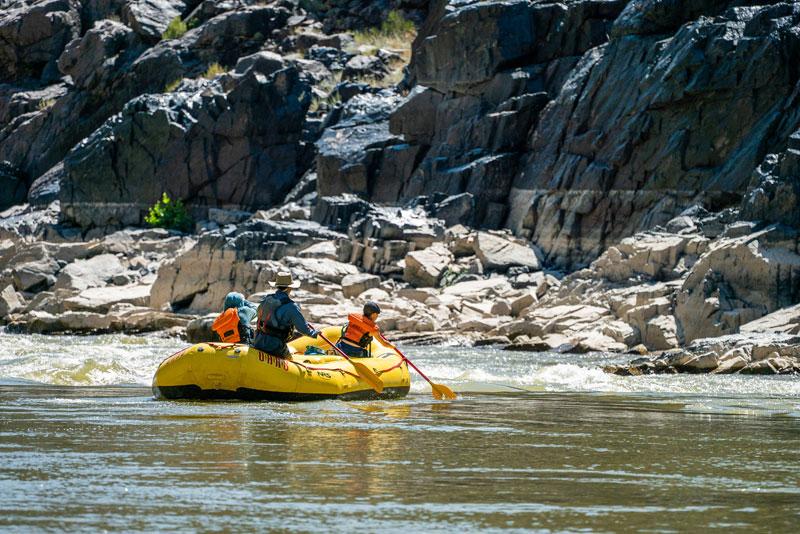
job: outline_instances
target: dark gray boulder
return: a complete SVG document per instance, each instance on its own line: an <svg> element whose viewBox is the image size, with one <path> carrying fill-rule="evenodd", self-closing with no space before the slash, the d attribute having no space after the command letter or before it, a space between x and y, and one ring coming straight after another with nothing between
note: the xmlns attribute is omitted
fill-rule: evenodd
<svg viewBox="0 0 800 534"><path fill-rule="evenodd" d="M283 59L280 55L270 52L262 51L251 55L240 58L237 62L234 70L236 74L244 74L251 70L262 73L267 76L285 67L285 63Z"/></svg>
<svg viewBox="0 0 800 534"><path fill-rule="evenodd" d="M58 200L61 182L64 176L64 164L61 162L35 180L31 185L27 194L27 202L33 206L44 206L48 205L54 201Z"/></svg>
<svg viewBox="0 0 800 534"><path fill-rule="evenodd" d="M319 46L315 45L306 51L305 58L315 60L321 62L331 71L340 71L344 70L345 66L354 55L337 48L331 47Z"/></svg>
<svg viewBox="0 0 800 534"><path fill-rule="evenodd" d="M80 12L82 24L84 31L89 28L92 28L96 22L108 19L121 19L121 11L123 6L133 0L80 0Z"/></svg>
<svg viewBox="0 0 800 534"><path fill-rule="evenodd" d="M35 113L48 107L68 92L68 85L62 82L41 88L20 87L9 84L0 84L0 131L11 122L29 113Z"/></svg>
<svg viewBox="0 0 800 534"><path fill-rule="evenodd" d="M171 83L186 77L200 77L214 62L233 67L240 56L246 56L259 51L267 35L283 27L291 12L284 8L259 5L221 14L177 39L162 41L150 49L134 31L120 23L107 20L98 23L82 37L70 43L58 61L60 71L73 77L74 90L59 99L50 107L31 116L13 122L0 131L0 160L5 159L17 166L34 180L60 161L75 144L89 135L133 98L146 93L160 93Z"/></svg>
<svg viewBox="0 0 800 534"><path fill-rule="evenodd" d="M24 202L27 189L26 179L21 173L19 169L14 166L7 161L0 161L0 211L10 206Z"/></svg>
<svg viewBox="0 0 800 534"><path fill-rule="evenodd" d="M80 4L79 0L39 0L34 2L24 2L8 3L0 12L0 82L21 81L29 79L51 82L61 77L56 67L56 60L68 42L77 37L81 31Z"/></svg>
<svg viewBox="0 0 800 534"><path fill-rule="evenodd" d="M195 207L198 218L204 219L208 207L221 207L251 211L270 207L281 201L305 169L300 167L300 139L304 116L310 103L309 87L300 81L297 70L290 67L268 77L252 72L235 81L236 85L227 94L212 82L198 92L148 95L137 98L71 151L65 160L65 176L60 195L63 217L83 227L117 224L141 224L148 209L166 192L173 198L180 198Z"/></svg>
<svg viewBox="0 0 800 534"><path fill-rule="evenodd" d="M398 94L385 90L375 93L366 93L355 96L330 112L326 120L326 127L317 143L317 188L320 196L333 196L345 193L351 193L370 201L393 201L399 196L392 190L402 184L403 174L412 171L418 147L408 150L401 138L390 133L388 117L401 99ZM399 160L410 162L404 166ZM386 148L395 147L395 151Z"/></svg>
<svg viewBox="0 0 800 534"><path fill-rule="evenodd" d="M800 164L800 130L789 137L789 148L781 154L769 154L754 173L746 194L742 201L739 212L739 219L746 221L760 221L765 224L781 223L796 229L800 229Z"/></svg>
<svg viewBox="0 0 800 534"><path fill-rule="evenodd" d="M381 79L387 75L389 71L385 63L379 57L375 56L355 55L348 60L344 66L343 76L349 79L363 77L370 77L376 79Z"/></svg>
<svg viewBox="0 0 800 534"><path fill-rule="evenodd" d="M145 41L154 44L161 40L163 34L172 20L181 16L187 8L188 0L136 0L127 2L121 10L122 20L128 24Z"/></svg>

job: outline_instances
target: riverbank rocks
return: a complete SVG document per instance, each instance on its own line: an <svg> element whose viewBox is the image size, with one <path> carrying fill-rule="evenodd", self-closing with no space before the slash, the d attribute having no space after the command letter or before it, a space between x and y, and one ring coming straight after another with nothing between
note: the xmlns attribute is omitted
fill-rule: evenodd
<svg viewBox="0 0 800 534"><path fill-rule="evenodd" d="M474 238L473 243L475 253L480 260L484 269L505 272L512 266L520 266L532 271L540 270L540 254L535 247L526 244L522 244L494 235L484 232L478 232Z"/></svg>
<svg viewBox="0 0 800 534"><path fill-rule="evenodd" d="M352 298L360 295L369 289L378 288L380 285L381 279L377 276L366 274L350 274L341 279L341 284L343 293L346 298Z"/></svg>
<svg viewBox="0 0 800 534"><path fill-rule="evenodd" d="M686 279L678 295L675 312L683 327L684 338L687 343L698 338L734 333L741 325L796 302L800 291L800 283L796 280L800 272L800 257L792 238L787 239L784 230L774 226L764 230L733 239L722 239L709 248L708 252L701 257Z"/></svg>
<svg viewBox="0 0 800 534"><path fill-rule="evenodd" d="M129 285L127 286L105 287L95 287L82 290L76 296L64 299L64 307L71 311L85 311L99 313L107 313L111 307L117 304L129 304L140 308L149 306L151 285Z"/></svg>
<svg viewBox="0 0 800 534"><path fill-rule="evenodd" d="M53 288L60 289L83 290L93 287L104 286L117 275L124 273L126 269L115 255L109 254L101 254L90 259L84 260L76 260L65 267L59 273Z"/></svg>
<svg viewBox="0 0 800 534"><path fill-rule="evenodd" d="M24 301L11 285L7 285L0 293L0 316L6 316L19 310L24 307Z"/></svg>
<svg viewBox="0 0 800 534"><path fill-rule="evenodd" d="M624 376L648 374L703 373L728 374L800 374L800 337L788 334L747 333L695 340L686 350L670 351L654 359L640 358L622 366L614 365L605 367L606 372Z"/></svg>
<svg viewBox="0 0 800 534"><path fill-rule="evenodd" d="M739 330L742 334L749 333L773 333L800 334L800 304L781 309L755 320L746 323L741 326Z"/></svg>
<svg viewBox="0 0 800 534"><path fill-rule="evenodd" d="M134 333L163 330L178 327L185 328L190 321L189 317L151 309L120 304L115 308L111 308L107 314L79 311L67 311L56 315L43 311L34 311L24 314L11 314L6 321L7 328L12 331L47 334L64 333L93 334L119 332Z"/></svg>
<svg viewBox="0 0 800 534"><path fill-rule="evenodd" d="M423 250L410 252L405 258L405 266L403 270L403 280L415 287L436 287L440 279L449 265L453 262L454 258L448 249L442 245L433 245Z"/></svg>
<svg viewBox="0 0 800 534"><path fill-rule="evenodd" d="M248 295L267 288L278 270L285 269L277 260L283 257L306 273L302 278L307 283L322 280L338 283L345 275L359 272L354 266L331 260L305 259L293 256L313 244L346 237L310 221L275 221L253 218L229 231L216 231L203 234L193 247L160 267L151 294L151 306L158 309L165 307L203 311L219 310L226 294L235 288Z"/></svg>

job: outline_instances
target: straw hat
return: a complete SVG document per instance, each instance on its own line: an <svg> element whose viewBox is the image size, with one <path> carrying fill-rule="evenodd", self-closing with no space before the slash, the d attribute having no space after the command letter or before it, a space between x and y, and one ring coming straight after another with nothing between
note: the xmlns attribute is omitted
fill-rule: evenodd
<svg viewBox="0 0 800 534"><path fill-rule="evenodd" d="M287 287L296 288L301 285L299 281L293 281L292 274L288 272L279 272L276 277L275 281L269 281L270 286L275 287L283 288Z"/></svg>

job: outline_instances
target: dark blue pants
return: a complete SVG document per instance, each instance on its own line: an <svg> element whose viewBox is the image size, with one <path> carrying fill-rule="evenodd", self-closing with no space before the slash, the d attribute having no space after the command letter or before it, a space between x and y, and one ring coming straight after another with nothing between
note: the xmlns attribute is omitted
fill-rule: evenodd
<svg viewBox="0 0 800 534"><path fill-rule="evenodd" d="M354 358L364 358L369 357L368 351L359 347L355 347L345 342L340 341L336 343L337 347L349 357Z"/></svg>

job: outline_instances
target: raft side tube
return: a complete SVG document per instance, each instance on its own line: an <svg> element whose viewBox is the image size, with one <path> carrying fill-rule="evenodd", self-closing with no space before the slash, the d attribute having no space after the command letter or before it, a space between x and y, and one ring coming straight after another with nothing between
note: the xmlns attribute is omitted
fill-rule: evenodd
<svg viewBox="0 0 800 534"><path fill-rule="evenodd" d="M152 385L154 396L159 399L231 399L254 400L318 400L328 398L362 399L393 398L408 395L410 379L407 365L398 355L379 345L373 345L373 358L357 359L380 376L385 386L383 394L378 394L359 376L352 364L337 354L301 354L310 344L321 349L328 344L322 340L303 337L291 342L290 346L295 352L290 359L278 358L245 345L224 343L200 343L174 354L163 361L156 371ZM338 327L328 327L324 332L332 338L338 339L340 331Z"/></svg>

